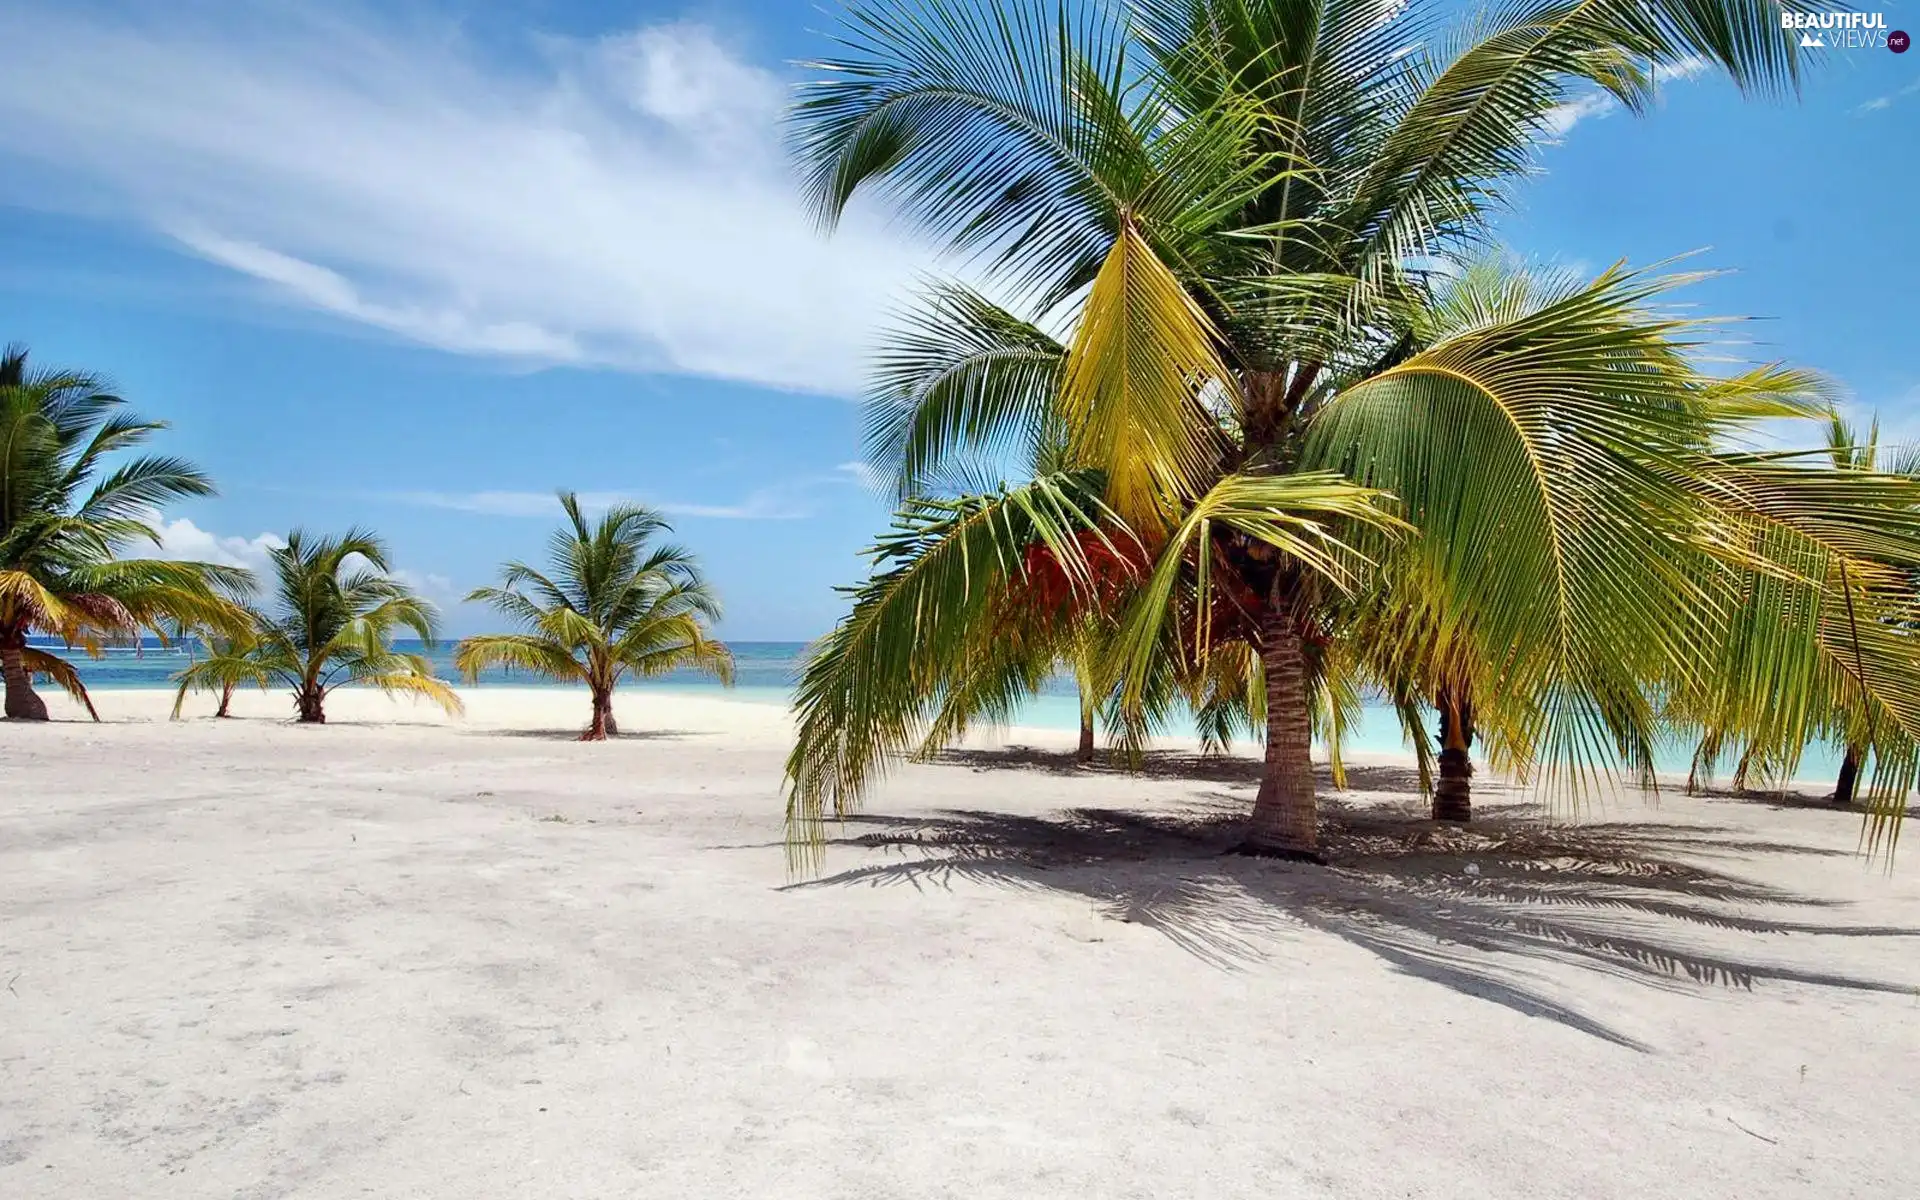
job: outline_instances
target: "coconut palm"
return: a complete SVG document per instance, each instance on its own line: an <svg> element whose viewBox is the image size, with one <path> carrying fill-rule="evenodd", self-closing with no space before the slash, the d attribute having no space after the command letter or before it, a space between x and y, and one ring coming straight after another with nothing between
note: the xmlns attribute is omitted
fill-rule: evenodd
<svg viewBox="0 0 1920 1200"><path fill-rule="evenodd" d="M1802 580L1766 569L1747 572L1735 594L1740 603L1717 648L1718 668L1699 688L1675 687L1671 706L1677 723L1701 730L1691 783L1710 776L1722 755L1738 748L1733 784L1740 789L1759 779L1781 784L1795 776L1805 746L1811 742L1833 743L1843 752L1832 800L1847 807L1858 803L1864 781L1876 836L1888 831L1888 820L1904 810L1906 796L1920 777L1920 741L1904 718L1901 700L1878 677L1912 667L1898 655L1908 647L1920 604L1913 582L1917 576L1896 546L1876 562L1869 546L1865 562L1840 565L1826 589L1812 589ZM1826 417L1824 456L1835 471L1866 489L1920 476L1920 460L1910 451L1887 452L1880 444L1877 419L1864 435L1847 425L1836 409ZM1791 639L1808 626L1783 628L1772 615L1783 607L1808 610L1832 628L1836 654ZM1754 704L1754 693L1772 693L1783 701L1772 705Z"/></svg>
<svg viewBox="0 0 1920 1200"><path fill-rule="evenodd" d="M1878 755L1882 777L1876 784L1876 791L1904 796L1920 767L1920 744L1903 732L1898 723L1872 711L1871 704L1848 703L1850 697L1842 693L1832 725L1843 754L1831 799L1836 805L1851 806L1858 802L1861 776L1871 756ZM1920 456L1910 446L1882 455L1878 417L1874 418L1864 436L1846 423L1836 408L1828 424L1826 449L1835 468L1872 473L1882 471L1911 477L1920 476Z"/></svg>
<svg viewBox="0 0 1920 1200"><path fill-rule="evenodd" d="M224 656L231 657L243 656L256 646L258 641L256 623L250 619L247 626L236 631L226 631L214 628L196 630L184 629L179 632L182 639L191 639L196 647L205 646L214 657ZM214 715L217 719L231 719L231 703L238 684L237 679L229 678L220 684L219 698Z"/></svg>
<svg viewBox="0 0 1920 1200"><path fill-rule="evenodd" d="M466 599L486 603L525 629L523 633L464 638L455 651L456 666L470 681L489 668L522 669L557 681L585 683L591 696L591 720L580 740L597 741L619 733L612 709L612 694L623 676L655 677L683 668L707 672L731 687L734 663L728 647L710 637L710 625L721 616L721 604L689 551L677 545L653 543L672 528L658 512L641 506L614 506L590 526L574 493L562 492L558 497L568 523L551 537L547 573L517 561L504 564L502 586L476 589Z"/></svg>
<svg viewBox="0 0 1920 1200"><path fill-rule="evenodd" d="M334 689L346 684L375 687L389 694L425 697L453 716L463 711L461 701L445 681L436 678L425 656L393 650L395 632L409 630L431 648L437 639L437 615L432 605L391 574L387 547L371 533L354 529L339 537L312 537L297 529L272 551L274 612L253 609L251 628L179 674L174 716L178 716L189 692L219 691L225 700L239 684L266 688L277 683L291 688L299 723L326 723L325 700Z"/></svg>
<svg viewBox="0 0 1920 1200"><path fill-rule="evenodd" d="M886 1L849 10L841 55L802 97L794 136L822 217L832 222L865 189L971 260L1021 312L956 284L938 284L890 342L875 389L874 460L897 475L903 507L847 617L814 655L797 700L801 733L789 763L789 819L802 843L817 846L821 815L853 807L888 760L1000 710L1043 656L1055 662L1087 612L1106 609L1118 622L1110 671L1132 729L1166 699L1259 693L1267 757L1244 848L1257 853L1318 858L1310 744L1315 718L1365 670L1471 696L1475 732L1541 780L1588 778L1603 760L1648 774L1659 725L1651 681L1695 674L1733 571L1701 560L1762 564L1828 596L1839 571L1865 572L1867 545L1912 559L1917 531L1892 501L1904 485L1834 486L1833 474L1716 449L1760 417L1809 415L1823 400L1815 380L1774 366L1716 379L1698 365L1712 326L1665 313L1666 295L1688 278L1612 270L1586 281L1469 269L1469 253L1576 85L1642 108L1661 69L1704 59L1753 92L1792 86L1796 53L1768 0L1595 0L1526 4L1456 27L1443 6L1369 0L1303 6L1271 0L1140 0L1117 9ZM928 488L957 460L1000 461L1049 422L1060 427L1068 463L1023 485L947 496ZM1428 632L1417 670L1343 641L1380 588ZM1920 702L1883 671L1869 684L1918 729ZM1805 641L1832 662L1840 631L1828 624Z"/></svg>
<svg viewBox="0 0 1920 1200"><path fill-rule="evenodd" d="M10 347L0 355L0 562L0 671L5 683L5 715L10 719L47 720L49 710L32 688L33 676L49 677L99 718L73 665L26 642L32 632L52 635L97 656L108 639L133 637L181 620L229 628L245 617L224 595L250 584L246 572L208 564L119 556L141 545L161 545L152 521L159 506L178 498L212 495L214 488L205 475L178 457L140 456L109 466L115 456L139 446L166 425L129 414L99 377L82 372L31 368L24 347Z"/></svg>

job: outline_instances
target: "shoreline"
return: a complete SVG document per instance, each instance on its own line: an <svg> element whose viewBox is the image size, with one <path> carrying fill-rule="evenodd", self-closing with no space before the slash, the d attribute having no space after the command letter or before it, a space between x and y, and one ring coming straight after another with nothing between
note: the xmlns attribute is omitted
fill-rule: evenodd
<svg viewBox="0 0 1920 1200"><path fill-rule="evenodd" d="M575 733L586 724L590 704L585 687L566 685L481 684L455 687L468 711L462 717L448 717L426 701L386 696L370 688L343 688L329 696L329 724L403 731L442 728L485 734ZM753 714L756 732L777 732L783 740L793 735L788 703L760 688L748 693L715 687L647 685L617 689L613 703L626 737L690 720L715 729L732 726L728 713ZM93 690L101 726L171 723L172 688L113 687ZM1018 724L979 727L954 750L1031 748L1061 754L1071 749L1077 732L1072 725ZM234 693L233 721L268 722L297 727L286 691L246 689ZM1658 792L1648 792L1626 777L1599 787L1582 805L1641 793L1654 799L1685 791L1685 772L1657 771ZM1350 767L1413 770L1417 764L1411 748L1348 747L1343 757ZM1779 794L1810 799L1833 785L1831 775L1804 764L1802 769ZM57 689L41 687L55 723L92 724L83 708ZM212 723L216 698L208 692L189 696L178 724ZM1151 752L1199 754L1202 746L1197 735L1164 734L1153 739ZM1546 793L1548 786L1518 785L1494 773L1476 752L1476 778L1493 786ZM1260 759L1260 743L1237 742L1221 759L1252 764ZM1313 759L1316 769L1328 768L1325 746L1316 742ZM1726 794L1724 777L1715 779L1703 794ZM1749 795L1768 795L1767 789L1749 789Z"/></svg>

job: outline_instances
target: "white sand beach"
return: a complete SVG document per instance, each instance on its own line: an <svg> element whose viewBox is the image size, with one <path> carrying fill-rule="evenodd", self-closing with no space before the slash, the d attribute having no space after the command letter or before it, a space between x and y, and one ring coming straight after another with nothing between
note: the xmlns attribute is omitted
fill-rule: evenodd
<svg viewBox="0 0 1920 1200"><path fill-rule="evenodd" d="M665 693L620 696L621 740L583 746L584 693L483 689L459 723L369 694L336 694L327 727L292 726L285 696L240 695L237 720L168 721L160 693L101 692L102 723L0 724L0 1197L274 1197L1006 1197L1883 1197L1919 1195L1920 861L1886 871L1855 856L1859 819L1814 805L1722 797L1623 798L1574 828L1530 821L1526 798L1483 786L1472 832L1433 832L1402 764L1364 764L1338 810L1331 870L1221 856L1253 785L1246 763L1164 754L1142 778L1070 766L1070 733L1024 732L898 772L830 850L820 879L789 887L777 794L788 724L781 708Z"/></svg>

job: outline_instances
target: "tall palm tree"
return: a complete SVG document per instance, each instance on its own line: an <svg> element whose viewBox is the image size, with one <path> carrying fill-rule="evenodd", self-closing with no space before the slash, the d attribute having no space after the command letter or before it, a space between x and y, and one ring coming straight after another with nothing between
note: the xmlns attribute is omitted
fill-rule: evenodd
<svg viewBox="0 0 1920 1200"><path fill-rule="evenodd" d="M456 647L455 665L471 681L488 668L522 669L559 681L585 683L591 695L592 716L580 740L595 741L618 735L611 697L622 676L655 677L681 668L705 671L731 687L734 663L728 647L710 637L710 625L721 616L721 603L688 550L676 545L651 543L672 528L658 512L640 506L615 506L590 526L574 493L562 492L558 497L568 523L551 537L546 574L518 561L504 564L502 586L476 589L466 599L487 603L527 632L466 638Z"/></svg>
<svg viewBox="0 0 1920 1200"><path fill-rule="evenodd" d="M275 612L254 610L252 628L180 673L174 715L178 716L189 692L220 691L224 702L235 686L247 683L263 690L276 682L291 688L299 723L326 723L325 700L336 687L351 684L375 687L386 693L424 697L454 716L462 712L462 702L447 683L435 677L425 656L392 649L394 633L408 629L431 648L437 638L437 615L432 605L391 574L386 546L371 533L354 529L339 537L312 537L295 529L282 546L271 550Z"/></svg>
<svg viewBox="0 0 1920 1200"><path fill-rule="evenodd" d="M208 564L120 556L140 544L160 545L153 514L169 500L213 494L207 476L179 458L141 455L108 468L113 457L141 445L166 425L132 416L98 377L84 372L32 369L22 346L0 352L0 674L4 677L7 718L46 721L49 710L31 686L34 675L52 679L98 718L78 673L68 661L26 643L30 633L48 634L97 656L108 639L132 637L177 620L230 628L245 617L226 596L250 585L246 572Z"/></svg>
<svg viewBox="0 0 1920 1200"><path fill-rule="evenodd" d="M1705 58L1749 91L1782 91L1796 81L1796 53L1771 0L1558 0L1521 5L1460 27L1444 6L1385 0L1137 0L1121 8L882 2L850 9L838 57L802 98L794 138L820 212L831 223L865 189L971 260L1025 316L955 283L937 285L882 358L873 456L898 476L903 509L845 619L812 659L798 697L800 736L789 762L789 819L804 848L817 845L822 815L852 807L890 757L967 723L956 709L1013 688L1106 595L1119 605L1112 677L1135 726L1167 694L1229 695L1226 672L1257 670L1267 761L1244 841L1249 852L1318 859L1310 738L1325 696L1349 689L1326 670L1378 656L1338 647L1354 606L1384 579L1429 620L1428 662L1462 664L1471 693L1475 727L1544 779L1590 777L1599 758L1649 774L1658 725L1649 681L1701 671L1702 632L1731 573L1695 560L1760 560L1826 593L1837 570L1866 571L1865 542L1915 558L1919 531L1885 502L1892 484L1834 488L1831 474L1715 450L1758 417L1809 415L1821 399L1809 376L1773 367L1715 379L1694 360L1711 327L1660 310L1674 278L1611 270L1590 281L1517 277L1464 265L1574 86L1601 88L1632 109L1646 106L1659 69ZM1018 487L942 497L924 488L956 456L998 457L1048 421L1062 427L1070 465ZM1870 683L1920 729L1920 703L1879 673ZM1834 658L1834 628L1808 640Z"/></svg>

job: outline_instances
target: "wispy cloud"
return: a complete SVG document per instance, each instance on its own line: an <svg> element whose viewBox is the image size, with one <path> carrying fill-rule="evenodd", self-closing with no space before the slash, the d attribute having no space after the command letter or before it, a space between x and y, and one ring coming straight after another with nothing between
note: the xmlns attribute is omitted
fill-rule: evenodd
<svg viewBox="0 0 1920 1200"><path fill-rule="evenodd" d="M203 529L186 517L165 520L156 515L149 518L160 537L159 546L138 542L124 551L132 557L158 558L211 563L248 569L256 575L256 582L264 587L272 569L270 552L287 544L280 535L265 531L251 536L222 534ZM441 607L461 603L462 594L449 577L438 573L396 568L388 573Z"/></svg>
<svg viewBox="0 0 1920 1200"><path fill-rule="evenodd" d="M768 521L803 519L817 511L823 493L836 487L857 486L871 491L874 485L870 469L863 463L842 463L829 472L774 483L754 490L735 502L664 501L632 490L595 490L576 493L583 510L599 513L617 504L644 504L671 516L699 519ZM554 518L559 511L554 492L523 490L482 490L464 492L414 491L395 494L391 498L415 505L488 516L536 518Z"/></svg>
<svg viewBox="0 0 1920 1200"><path fill-rule="evenodd" d="M389 576L405 585L421 597L443 609L463 602L464 595L447 576L431 572L421 572L405 568L389 571Z"/></svg>
<svg viewBox="0 0 1920 1200"><path fill-rule="evenodd" d="M1858 116L1887 109L1903 99L1920 93L1920 79L1894 91L1870 100L1860 105L1855 111Z"/></svg>
<svg viewBox="0 0 1920 1200"><path fill-rule="evenodd" d="M591 41L546 41L509 56L484 51L454 31L322 6L207 4L138 9L0 2L8 68L0 74L0 167L0 200L145 225L186 252L240 274L280 301L455 352L694 374L833 393L855 390L870 333L902 285L931 258L876 226L855 222L829 243L804 210L777 141L786 81L734 50L714 28L691 22L660 23Z"/></svg>
<svg viewBox="0 0 1920 1200"><path fill-rule="evenodd" d="M868 491L875 492L882 491L890 486L891 481L886 474L865 461L849 461L836 465L835 472L845 477L846 481Z"/></svg>
<svg viewBox="0 0 1920 1200"><path fill-rule="evenodd" d="M1576 125L1587 118L1607 116L1620 107L1613 97L1605 93L1594 93L1581 96L1552 108L1546 115L1544 122L1547 132L1553 137L1562 137Z"/></svg>
<svg viewBox="0 0 1920 1200"><path fill-rule="evenodd" d="M1587 119L1605 117L1621 109L1621 104L1609 93L1597 91L1581 95L1550 110L1546 115L1545 124L1548 135L1562 139L1574 126ZM1655 85L1690 80L1707 72L1713 64L1703 56L1688 56L1674 63L1657 66L1652 73Z"/></svg>

